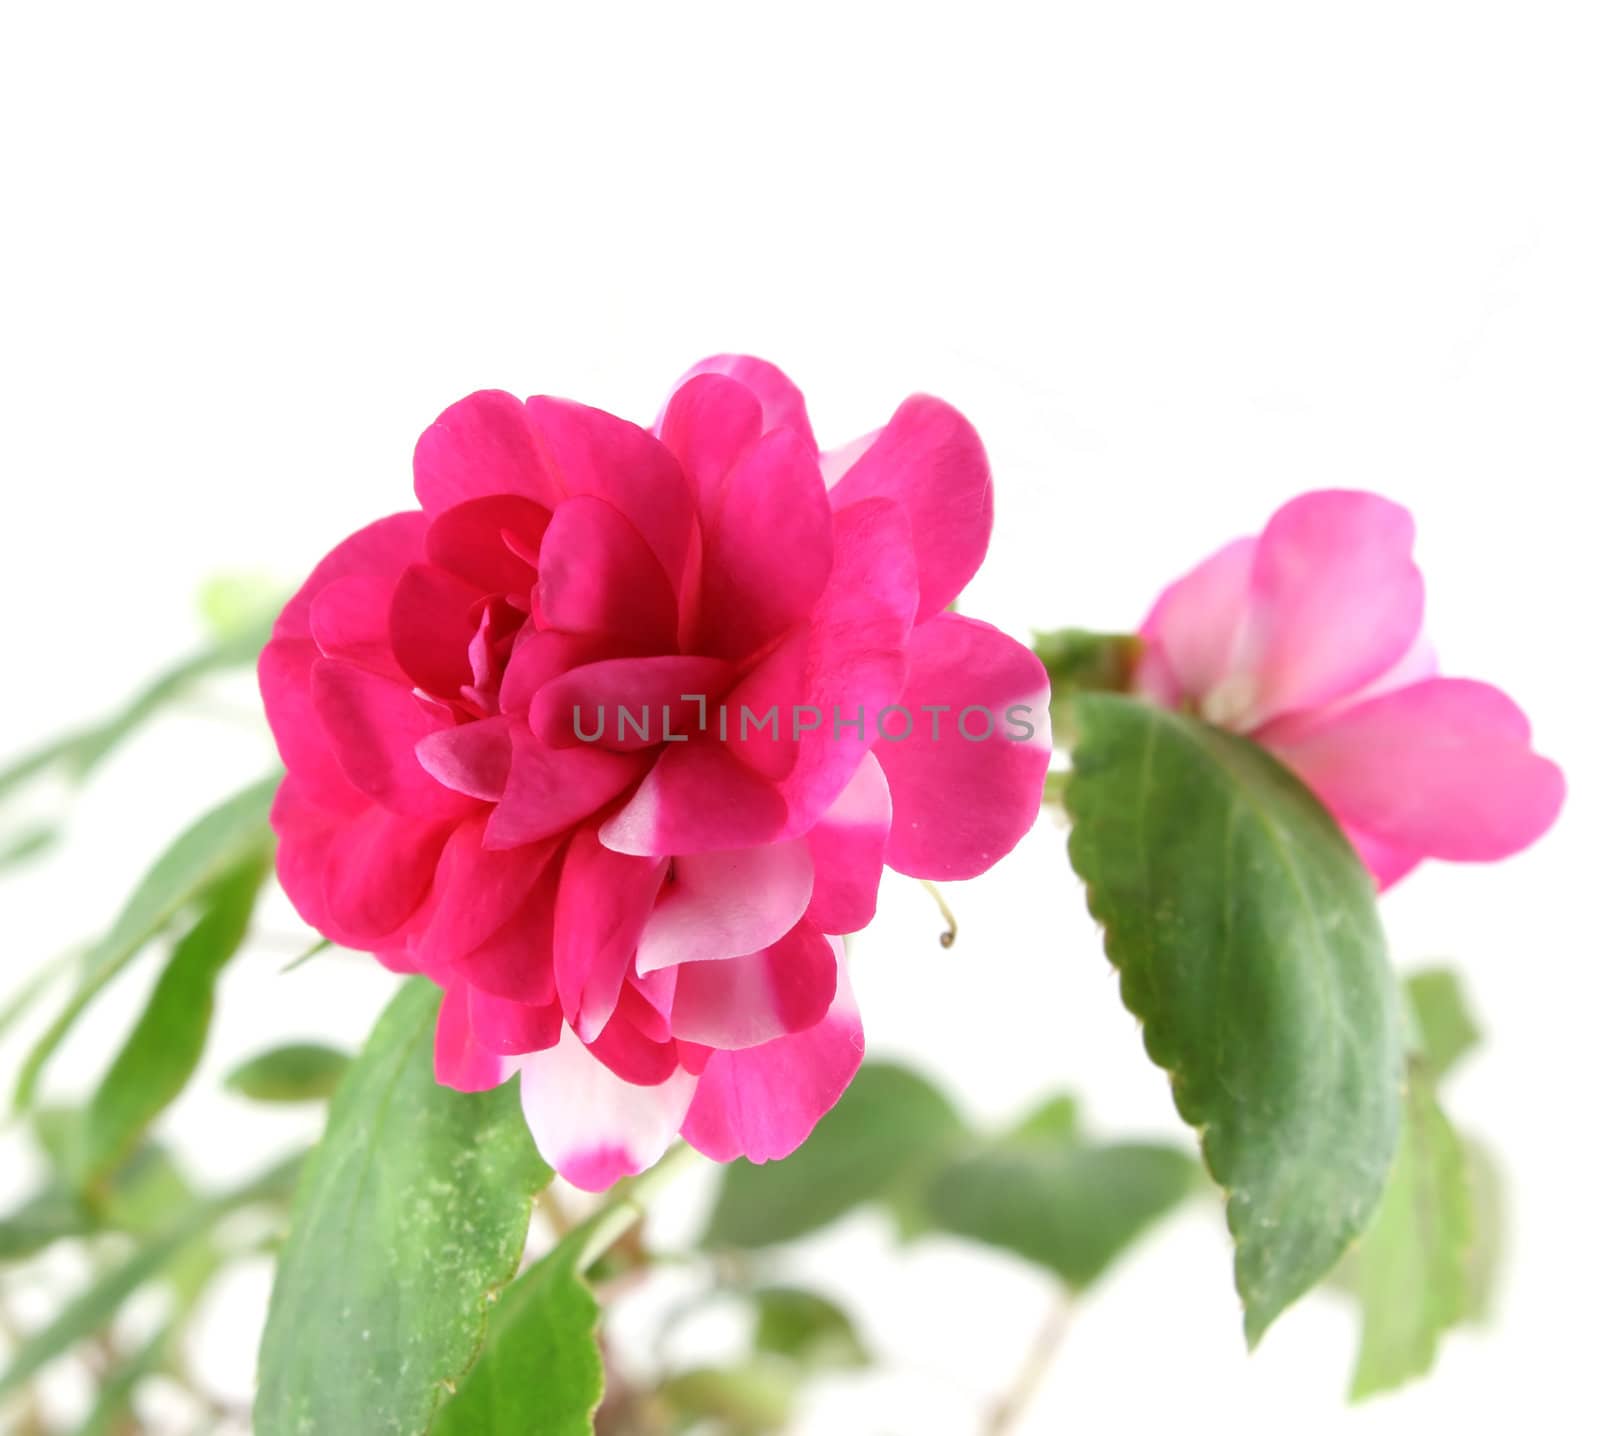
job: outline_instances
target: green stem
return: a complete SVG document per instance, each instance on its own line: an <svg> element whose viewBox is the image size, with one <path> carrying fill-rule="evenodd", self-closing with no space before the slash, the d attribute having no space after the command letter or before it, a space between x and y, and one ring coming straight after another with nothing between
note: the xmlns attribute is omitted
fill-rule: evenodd
<svg viewBox="0 0 1600 1436"><path fill-rule="evenodd" d="M648 1202L657 1191L670 1183L679 1171L692 1164L699 1154L681 1140L668 1150L654 1167L634 1178L591 1220L588 1233L576 1264L579 1271L587 1271L645 1216Z"/></svg>
<svg viewBox="0 0 1600 1436"><path fill-rule="evenodd" d="M1011 1386L995 1405L984 1428L984 1436L1006 1436L1016 1429L1023 1415L1034 1398L1057 1357L1070 1325L1072 1307L1069 1294L1064 1289L1059 1292L1038 1331Z"/></svg>

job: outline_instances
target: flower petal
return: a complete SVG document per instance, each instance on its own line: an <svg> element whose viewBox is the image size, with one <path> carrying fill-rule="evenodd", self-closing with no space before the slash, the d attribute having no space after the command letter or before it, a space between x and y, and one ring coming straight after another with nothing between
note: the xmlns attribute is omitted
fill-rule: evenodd
<svg viewBox="0 0 1600 1436"><path fill-rule="evenodd" d="M527 555L537 555L551 512L533 500L514 494L494 494L467 501L436 515L429 528L425 545L430 562L457 575L483 593L515 595L522 599L524 609L535 580L535 570Z"/></svg>
<svg viewBox="0 0 1600 1436"><path fill-rule="evenodd" d="M810 615L828 579L832 561L831 512L815 454L793 430L779 429L765 435L734 468L705 515L700 637L695 650L734 660L751 653Z"/></svg>
<svg viewBox="0 0 1600 1436"><path fill-rule="evenodd" d="M515 1069L503 1056L482 1045L472 1030L469 1009L469 990L466 984L458 984L444 991L435 1029L434 1063L435 1079L439 1084L464 1092L486 1091L500 1085Z"/></svg>
<svg viewBox="0 0 1600 1436"><path fill-rule="evenodd" d="M1408 511L1372 493L1332 490L1309 493L1288 502L1271 518L1258 543L1252 567L1249 604L1235 657L1234 672L1246 689L1226 699L1223 712L1203 714L1229 726L1244 729L1289 712L1307 710L1356 692L1398 662L1410 649L1422 624L1424 583L1410 555L1415 529Z"/></svg>
<svg viewBox="0 0 1600 1436"><path fill-rule="evenodd" d="M874 916L892 817L889 785L875 756L867 753L849 784L804 838L812 859L815 877L807 918L828 934L845 934L863 929Z"/></svg>
<svg viewBox="0 0 1600 1436"><path fill-rule="evenodd" d="M637 971L643 975L679 964L731 958L758 951L777 941L799 921L810 901L813 884L811 857L804 842L797 840L732 850L683 855L673 860L674 879L661 893L638 938Z"/></svg>
<svg viewBox="0 0 1600 1436"><path fill-rule="evenodd" d="M390 645L401 668L417 686L445 701L460 698L462 689L474 682L468 648L479 629L482 592L454 574L432 564L415 564L404 570L395 586L389 614Z"/></svg>
<svg viewBox="0 0 1600 1436"><path fill-rule="evenodd" d="M488 390L475 393L447 408L418 441L413 460L415 491L420 504L432 516L465 502L491 496L517 495L550 509L561 495L538 451L525 405L508 392Z"/></svg>
<svg viewBox="0 0 1600 1436"><path fill-rule="evenodd" d="M707 1061L681 1129L686 1140L702 1153L724 1163L742 1155L757 1163L786 1157L805 1140L821 1116L833 1106L858 1070L865 1047L862 1028L844 966L841 959L833 1005L823 1021L806 1030L746 1050L713 1052Z"/></svg>
<svg viewBox="0 0 1600 1436"><path fill-rule="evenodd" d="M675 1037L723 1050L752 1048L787 1034L809 1029L826 1017L835 995L839 966L830 940L810 922L800 921L775 943L758 952L721 961L686 963L679 969L671 1020Z"/></svg>
<svg viewBox="0 0 1600 1436"><path fill-rule="evenodd" d="M274 637L311 638L311 606L323 589L340 578L355 575L367 575L386 580L392 585L406 567L422 558L427 522L422 512L408 511L383 518L356 532L334 548L319 563L283 609L274 625Z"/></svg>
<svg viewBox="0 0 1600 1436"><path fill-rule="evenodd" d="M749 846L771 841L782 831L787 813L784 801L772 785L743 765L712 737L667 745L625 806L600 826L601 841L617 852L648 856L676 856ZM554 751L602 756L602 750L586 747ZM622 761L626 755L606 755Z"/></svg>
<svg viewBox="0 0 1600 1436"><path fill-rule="evenodd" d="M1180 703L1186 698L1203 698L1223 683L1230 673L1249 595L1250 576L1258 541L1250 537L1229 543L1164 590L1138 632L1145 645L1135 682L1138 689L1163 702Z"/></svg>
<svg viewBox="0 0 1600 1436"><path fill-rule="evenodd" d="M656 427L663 444L675 455L694 492L702 515L718 503L729 474L760 438L764 428L761 404L747 388L714 372L688 378L671 397Z"/></svg>
<svg viewBox="0 0 1600 1436"><path fill-rule="evenodd" d="M987 548L993 521L993 492L988 461L978 436L966 419L945 402L921 394L905 401L873 442L831 489L830 497L836 510L875 496L900 502L909 516L915 548L920 591L919 622L947 608L978 569Z"/></svg>
<svg viewBox="0 0 1600 1436"><path fill-rule="evenodd" d="M554 953L557 990L567 1017L584 1041L593 1041L615 1010L623 984L667 869L666 860L622 855L603 846L592 828L575 834L563 864L554 922Z"/></svg>
<svg viewBox="0 0 1600 1436"><path fill-rule="evenodd" d="M620 1079L588 1051L570 1027L565 1027L556 1046L523 1058L521 1091L524 1114L541 1155L566 1179L586 1191L603 1191L622 1177L639 1173L660 1159L682 1122L695 1090L696 1078L682 1070L665 1082L651 1086L637 1086Z"/></svg>
<svg viewBox="0 0 1600 1436"><path fill-rule="evenodd" d="M677 602L670 582L637 529L617 509L600 499L586 496L570 499L555 510L539 551L538 603L547 626L573 633L606 635L657 652L671 650L677 636Z"/></svg>
<svg viewBox="0 0 1600 1436"><path fill-rule="evenodd" d="M894 808L887 852L888 865L911 876L938 880L968 878L985 871L1014 847L1036 818L1050 756L1049 683L1035 654L989 625L948 612L918 626L910 643L910 671L901 702L911 717L901 741L881 740L874 750L889 783Z"/></svg>
<svg viewBox="0 0 1600 1436"><path fill-rule="evenodd" d="M503 797L508 785L513 753L509 721L503 715L437 729L418 740L414 750L418 763L437 783L450 790L479 800L495 802Z"/></svg>
<svg viewBox="0 0 1600 1436"><path fill-rule="evenodd" d="M552 747L587 742L622 751L632 751L666 741L681 741L701 730L701 716L708 715L732 676L733 668L721 659L674 654L605 660L570 669L541 686L529 708L529 725L537 736Z"/></svg>
<svg viewBox="0 0 1600 1436"><path fill-rule="evenodd" d="M488 816L481 813L456 826L445 846L436 868L428 927L416 944L416 957L427 971L455 961L480 948L510 922L533 891L550 856L549 849L488 850L482 845Z"/></svg>
<svg viewBox="0 0 1600 1436"><path fill-rule="evenodd" d="M818 450L801 392L779 368L767 361L747 355L720 354L701 361L685 374L676 387L674 398L699 375L723 375L735 381L752 394L760 404L762 433L783 427L794 430L814 455Z"/></svg>
<svg viewBox="0 0 1600 1436"><path fill-rule="evenodd" d="M1363 702L1326 718L1291 718L1263 729L1258 738L1299 774L1340 819L1387 848L1454 861L1494 861L1522 850L1543 834L1555 820L1564 799L1565 783L1559 768L1531 751L1528 720L1508 697L1490 685L1463 679L1432 678Z"/></svg>
<svg viewBox="0 0 1600 1436"><path fill-rule="evenodd" d="M482 1050L502 1056L516 1056L549 1048L558 1042L563 1024L560 1006L556 1002L534 1005L500 997L463 982L468 995L468 1017L472 1037Z"/></svg>
<svg viewBox="0 0 1600 1436"><path fill-rule="evenodd" d="M648 766L648 756L617 753L589 745L552 749L514 724L510 729L513 761L503 797L497 804L487 830L486 845L499 848L515 847L560 833L597 811L639 779Z"/></svg>

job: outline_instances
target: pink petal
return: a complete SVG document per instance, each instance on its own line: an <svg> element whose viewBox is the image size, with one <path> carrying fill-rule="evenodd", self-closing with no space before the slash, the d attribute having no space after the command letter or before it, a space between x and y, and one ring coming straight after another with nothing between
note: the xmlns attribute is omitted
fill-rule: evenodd
<svg viewBox="0 0 1600 1436"><path fill-rule="evenodd" d="M701 637L696 649L727 658L741 658L808 617L827 583L832 561L831 511L814 452L790 429L769 432L736 465L704 517Z"/></svg>
<svg viewBox="0 0 1600 1436"><path fill-rule="evenodd" d="M1508 697L1490 685L1463 679L1432 678L1359 704L1321 720L1312 715L1267 726L1258 738L1298 773L1339 818L1387 848L1454 861L1495 861L1526 848L1552 825L1564 800L1565 782L1557 766L1531 751L1528 720Z"/></svg>
<svg viewBox="0 0 1600 1436"><path fill-rule="evenodd" d="M414 750L418 763L437 783L450 790L482 801L497 801L503 797L508 785L512 759L512 742L509 722L503 715L438 729L419 739Z"/></svg>
<svg viewBox="0 0 1600 1436"><path fill-rule="evenodd" d="M391 811L424 818L443 819L462 816L474 810L473 800L440 785L416 760L417 744L435 730L436 719L425 711L408 688L345 662L322 658L312 667L312 704L345 773L354 786Z"/></svg>
<svg viewBox="0 0 1600 1436"><path fill-rule="evenodd" d="M1034 654L999 631L973 619L947 613L917 626L910 647L911 668L901 703L909 712L908 735L900 741L880 740L875 752L889 783L894 810L887 853L888 865L911 876L935 879L969 878L985 871L1015 846L1037 817L1050 751L1049 686L1043 667Z"/></svg>
<svg viewBox="0 0 1600 1436"><path fill-rule="evenodd" d="M790 723L790 739L801 706L817 726L801 735L779 787L788 811L787 835L803 835L839 796L877 740L877 716L899 700L907 671L907 648L918 594L906 518L894 503L873 499L835 514L834 569L811 622L798 693L784 694L781 681L767 688L759 669L727 701L757 709L777 698L780 720ZM781 651L770 661L788 676L797 670Z"/></svg>
<svg viewBox="0 0 1600 1436"><path fill-rule="evenodd" d="M355 789L343 770L314 706L312 690L312 670L322 660L316 644L308 637L275 637L266 644L258 662L258 678L266 715L280 754L304 798L329 811L360 812L369 801Z"/></svg>
<svg viewBox="0 0 1600 1436"><path fill-rule="evenodd" d="M474 679L467 650L479 628L480 590L446 570L430 564L414 564L403 572L394 589L389 616L390 643L399 665L417 686L442 699L455 700Z"/></svg>
<svg viewBox="0 0 1600 1436"><path fill-rule="evenodd" d="M815 925L801 920L773 945L753 954L712 962L689 962L679 969L671 1020L675 1037L724 1050L752 1048L787 1034L803 1031L824 1020L835 997L839 965L830 942Z"/></svg>
<svg viewBox="0 0 1600 1436"><path fill-rule="evenodd" d="M468 995L468 1014L471 1033L478 1045L490 1053L507 1057L548 1049L558 1042L563 1023L560 1005L554 1002L533 1005L496 996L479 988L463 983Z"/></svg>
<svg viewBox="0 0 1600 1436"><path fill-rule="evenodd" d="M666 1081L679 1070L676 1044L670 1039L654 1039L642 1032L619 1008L600 1032L587 1044L591 1054L624 1081L642 1086L652 1086Z"/></svg>
<svg viewBox="0 0 1600 1436"><path fill-rule="evenodd" d="M487 846L505 848L537 841L566 830L598 810L638 780L648 766L647 756L616 753L590 745L554 749L538 741L532 734L512 726L512 765L504 794L491 817L486 836Z"/></svg>
<svg viewBox="0 0 1600 1436"><path fill-rule="evenodd" d="M740 763L713 736L666 746L626 805L601 825L601 842L618 852L649 856L672 856L751 846L773 840L783 828L787 813L784 802L772 785ZM557 751L602 756L599 750L585 747Z"/></svg>
<svg viewBox="0 0 1600 1436"><path fill-rule="evenodd" d="M562 867L554 924L554 955L557 990L565 1013L584 1041L593 1041L615 1010L624 980L666 872L666 860L619 855L602 845L592 828L575 834Z"/></svg>
<svg viewBox="0 0 1600 1436"><path fill-rule="evenodd" d="M920 587L919 622L947 608L978 569L988 545L993 515L992 483L986 455L974 429L954 408L930 396L915 396L905 401L876 439L832 488L830 496L836 510L875 496L901 503L910 518Z"/></svg>
<svg viewBox="0 0 1600 1436"><path fill-rule="evenodd" d="M568 1026L556 1046L523 1059L521 1092L524 1114L541 1155L566 1179L586 1191L602 1191L624 1176L636 1174L660 1159L681 1123L694 1092L697 1079L683 1070L665 1082L650 1086L633 1085L618 1077L591 1054Z"/></svg>
<svg viewBox="0 0 1600 1436"><path fill-rule="evenodd" d="M410 682L395 659L389 637L389 614L395 580L386 576L355 574L333 581L316 596L311 607L311 633L323 656L339 659L410 687Z"/></svg>
<svg viewBox="0 0 1600 1436"><path fill-rule="evenodd" d="M675 455L694 492L702 514L710 510L719 499L729 474L760 438L764 427L760 404L749 390L732 380L711 372L689 378L674 392L657 425L661 441Z"/></svg>
<svg viewBox="0 0 1600 1436"><path fill-rule="evenodd" d="M524 555L537 554L551 512L528 498L510 494L495 494L465 502L436 515L427 533L426 548L430 562L457 575L483 593L518 595L525 601L536 579L533 566Z"/></svg>
<svg viewBox="0 0 1600 1436"><path fill-rule="evenodd" d="M322 559L281 612L273 631L275 637L311 638L311 606L318 595L330 584L346 576L365 575L385 580L392 586L406 567L422 558L427 522L422 512L410 511L383 518L351 535Z"/></svg>
<svg viewBox="0 0 1600 1436"><path fill-rule="evenodd" d="M741 1155L756 1163L787 1157L809 1136L817 1121L834 1105L857 1071L865 1048L862 1028L846 973L841 960L834 1002L825 1020L806 1030L741 1051L716 1051L710 1055L682 1125L683 1136L696 1149L718 1161L730 1161Z"/></svg>
<svg viewBox="0 0 1600 1436"><path fill-rule="evenodd" d="M469 990L463 983L446 990L440 1008L435 1031L434 1065L436 1082L463 1092L486 1091L498 1086L515 1069L502 1056L482 1045L475 1036L469 1018Z"/></svg>
<svg viewBox="0 0 1600 1436"><path fill-rule="evenodd" d="M1352 693L1379 677L1406 654L1420 630L1423 608L1423 580L1411 558L1414 526L1408 511L1376 495L1350 491L1317 491L1289 501L1271 518L1259 541L1252 568L1250 602L1235 659L1235 672L1247 689L1222 701L1225 712L1206 715L1229 726L1249 727L1283 713L1311 709Z"/></svg>
<svg viewBox="0 0 1600 1436"><path fill-rule="evenodd" d="M637 649L605 635L573 634L553 630L535 631L524 629L508 661L501 681L499 700L501 711L508 713L527 713L534 696L543 685L570 669L605 660L637 655Z"/></svg>
<svg viewBox="0 0 1600 1436"><path fill-rule="evenodd" d="M769 362L750 356L731 354L720 354L702 361L689 370L680 381L674 398L699 375L724 375L738 383L755 397L760 406L763 432L786 427L796 432L813 454L818 451L801 392L783 372ZM666 426L663 419L663 437Z"/></svg>
<svg viewBox="0 0 1600 1436"><path fill-rule="evenodd" d="M1380 892L1389 888L1417 867L1428 855L1422 852L1383 842L1346 822L1340 821L1346 836L1373 877Z"/></svg>
<svg viewBox="0 0 1600 1436"><path fill-rule="evenodd" d="M805 838L816 876L806 917L825 933L841 934L863 929L874 915L891 823L892 809L888 784L877 758L868 753L848 785Z"/></svg>
<svg viewBox="0 0 1600 1436"><path fill-rule="evenodd" d="M579 496L564 503L554 513L540 549L538 603L547 626L573 633L606 635L656 652L671 649L677 633L677 603L670 581L640 534L617 509L597 498Z"/></svg>
<svg viewBox="0 0 1600 1436"><path fill-rule="evenodd" d="M1168 587L1161 595L1139 631L1146 646L1135 681L1139 690L1161 701L1177 705L1187 698L1201 698L1215 690L1230 674L1249 595L1250 577L1257 545L1256 539L1241 539L1227 545Z"/></svg>
<svg viewBox="0 0 1600 1436"><path fill-rule="evenodd" d="M599 410L563 400L535 396L527 401L528 415L549 468L568 497L586 495L601 499L622 514L643 538L677 593L686 574L696 531L695 503L687 481L670 451L644 429Z"/></svg>
<svg viewBox="0 0 1600 1436"><path fill-rule="evenodd" d="M673 860L673 879L662 891L638 939L637 970L643 975L678 964L730 958L758 951L776 942L800 920L810 900L813 884L811 857L804 842L798 840L734 850L684 855Z"/></svg>
<svg viewBox="0 0 1600 1436"><path fill-rule="evenodd" d="M552 858L564 846L561 840L553 839L543 844L514 850L515 855L540 871L533 890L511 918L479 946L454 961L455 972L488 993L532 1006L546 1006L556 999L553 950L554 915L561 865Z"/></svg>
<svg viewBox="0 0 1600 1436"><path fill-rule="evenodd" d="M515 495L550 508L560 496L537 449L525 405L509 393L489 390L477 392L449 407L419 439L414 456L415 490L420 504L432 516L466 502L490 496Z"/></svg>
<svg viewBox="0 0 1600 1436"><path fill-rule="evenodd" d="M472 953L495 935L517 914L538 883L550 850L486 850L483 845L487 816L481 813L460 824L449 837L436 868L433 891L434 904L426 930L417 945L416 957L429 971Z"/></svg>
<svg viewBox="0 0 1600 1436"><path fill-rule="evenodd" d="M538 737L554 747L589 742L621 751L630 751L667 741L681 741L700 730L702 715L710 722L716 704L734 672L731 665L719 659L676 654L607 660L570 669L541 686L529 708L529 724Z"/></svg>

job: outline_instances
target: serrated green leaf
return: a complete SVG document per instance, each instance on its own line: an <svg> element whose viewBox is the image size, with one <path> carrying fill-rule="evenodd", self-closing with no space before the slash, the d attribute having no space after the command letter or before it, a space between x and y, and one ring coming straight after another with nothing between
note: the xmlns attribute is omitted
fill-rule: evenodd
<svg viewBox="0 0 1600 1436"><path fill-rule="evenodd" d="M157 1233L124 1260L101 1274L85 1289L68 1301L44 1327L28 1335L15 1349L9 1368L0 1377L0 1398L12 1392L52 1360L107 1326L133 1292L163 1273L224 1216L243 1207L282 1196L292 1183L300 1163L299 1156L281 1163L236 1190L197 1201L179 1210Z"/></svg>
<svg viewBox="0 0 1600 1436"><path fill-rule="evenodd" d="M1107 954L1120 973L1123 1001L1144 1026L1146 1051L1171 1076L1177 1110L1200 1133L1208 1168L1225 1189L1247 1339L1253 1345L1276 1316L1327 1272L1375 1213L1397 1142L1402 1081L1399 1009L1369 875L1329 815L1303 785L1261 748L1176 713L1113 695L1088 694L1073 704L1078 738L1067 792L1073 865L1088 886L1089 910L1105 928Z"/></svg>
<svg viewBox="0 0 1600 1436"><path fill-rule="evenodd" d="M808 1140L789 1158L759 1166L740 1160L725 1168L719 1195L703 1242L712 1247L758 1247L789 1240L824 1226L862 1203L891 1197L963 1137L963 1122L940 1092L915 1073L891 1064L865 1063L834 1109L823 1117Z"/></svg>
<svg viewBox="0 0 1600 1436"><path fill-rule="evenodd" d="M578 1228L512 1284L491 1311L487 1339L481 1356L433 1422L432 1436L587 1436L603 1394L604 1372L596 1336L600 1308L578 1269L588 1228Z"/></svg>
<svg viewBox="0 0 1600 1436"><path fill-rule="evenodd" d="M1069 1288L1080 1291L1090 1286L1135 1239L1196 1189L1199 1170L1190 1156L1176 1148L1155 1144L1084 1145L1072 1140L1049 1143L1038 1138L1002 1144L959 1158L934 1174L924 1194L925 1207L937 1228L1013 1252L1055 1273Z"/></svg>
<svg viewBox="0 0 1600 1436"><path fill-rule="evenodd" d="M224 1086L229 1090L256 1101L274 1103L293 1103L324 1100L331 1096L351 1060L347 1054L327 1045L315 1043L292 1043L270 1049L235 1067L224 1079Z"/></svg>
<svg viewBox="0 0 1600 1436"><path fill-rule="evenodd" d="M215 983L222 969L239 949L249 928L257 895L268 870L264 855L256 853L218 880L202 898L202 912L188 932L178 941L133 1030L90 1099L84 1112L75 1164L79 1184L93 1185L126 1156L152 1121L180 1093L200 1061L212 1019Z"/></svg>
<svg viewBox="0 0 1600 1436"><path fill-rule="evenodd" d="M22 1066L13 1103L19 1110L31 1105L42 1069L84 1009L125 965L187 906L225 874L269 848L271 837L267 816L280 778L275 776L244 790L209 812L181 834L156 861L122 909L108 933L83 956L76 988L65 1008L37 1042Z"/></svg>
<svg viewBox="0 0 1600 1436"><path fill-rule="evenodd" d="M1464 1317L1467 1309L1467 1259L1472 1240L1472 1210L1465 1156L1459 1140L1437 1102L1429 1076L1417 1064L1412 1071L1399 1150L1376 1218L1355 1249L1355 1289L1362 1313L1362 1336L1350 1393L1352 1401L1392 1388L1426 1372L1432 1366L1441 1334Z"/></svg>
<svg viewBox="0 0 1600 1436"><path fill-rule="evenodd" d="M1434 968L1412 974L1406 981L1406 992L1419 1034L1421 1051L1435 1079L1440 1079L1481 1042L1482 1034L1472 1014L1459 976L1447 968Z"/></svg>
<svg viewBox="0 0 1600 1436"><path fill-rule="evenodd" d="M259 1436L345 1436L356 1431L401 1436L424 1433L448 1387L459 1382L484 1342L489 1303L514 1275L523 1249L534 1196L552 1178L528 1136L514 1085L469 1095L438 1085L433 1074L433 1034L440 994L426 981L414 978L394 998L333 1096L326 1133L306 1166L273 1290L261 1355L255 1429Z"/></svg>
<svg viewBox="0 0 1600 1436"><path fill-rule="evenodd" d="M753 1343L757 1352L785 1357L809 1369L843 1369L870 1366L871 1359L848 1313L834 1301L816 1292L792 1286L772 1286L755 1289L750 1295L757 1317Z"/></svg>

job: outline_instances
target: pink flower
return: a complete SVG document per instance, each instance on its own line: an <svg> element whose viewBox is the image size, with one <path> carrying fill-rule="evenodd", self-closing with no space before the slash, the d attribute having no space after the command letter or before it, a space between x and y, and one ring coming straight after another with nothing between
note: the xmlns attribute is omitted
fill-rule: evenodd
<svg viewBox="0 0 1600 1436"><path fill-rule="evenodd" d="M1414 526L1408 511L1374 494L1323 490L1292 499L1273 516L1259 538L1238 539L1164 591L1139 631L1145 646L1135 679L1138 690L1166 706L1190 708L1208 721L1260 741L1303 779L1336 817L1382 888L1392 884L1427 857L1458 861L1495 861L1523 849L1551 827L1564 797L1561 770L1531 750L1529 721L1506 695L1482 682L1439 677L1435 655L1422 635L1423 581L1411 558Z"/></svg>
<svg viewBox="0 0 1600 1436"><path fill-rule="evenodd" d="M799 391L763 361L726 356L701 363L675 390L653 432L569 401L482 391L449 408L420 438L414 461L418 510L386 517L338 545L285 608L259 665L263 697L288 773L274 808L282 882L302 916L330 938L443 987L435 1066L440 1081L474 1091L520 1074L526 1116L543 1155L574 1183L595 1190L654 1162L676 1131L717 1160L780 1158L800 1143L853 1077L864 1046L837 939L872 918L883 864L917 877L966 878L986 870L1015 844L1036 815L1049 752L1046 676L1033 654L994 629L946 610L981 563L992 523L990 470L975 432L953 408L926 396L906 400L884 428L842 449L819 454Z"/></svg>

